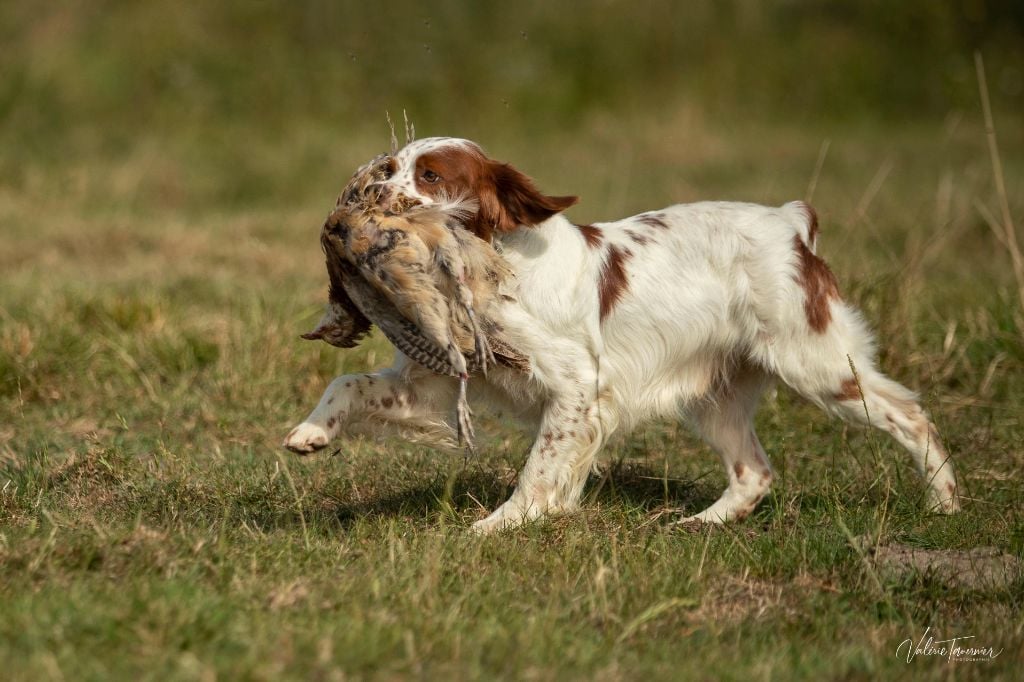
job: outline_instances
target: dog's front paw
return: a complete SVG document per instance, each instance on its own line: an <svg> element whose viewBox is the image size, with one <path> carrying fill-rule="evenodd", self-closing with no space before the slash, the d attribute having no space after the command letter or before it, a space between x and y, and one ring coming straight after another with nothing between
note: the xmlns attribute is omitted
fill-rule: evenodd
<svg viewBox="0 0 1024 682"><path fill-rule="evenodd" d="M492 515L484 519L480 520L473 523L470 529L471 533L479 535L488 535L496 533L502 530L513 528L523 523L512 518L508 518L500 517L496 518Z"/></svg>
<svg viewBox="0 0 1024 682"><path fill-rule="evenodd" d="M322 427L305 421L290 432L283 442L284 447L297 454L307 454L317 451L326 447L329 441L329 435Z"/></svg>
<svg viewBox="0 0 1024 682"><path fill-rule="evenodd" d="M471 532L481 535L492 534L504 530L512 529L551 513L559 513L559 511L551 507L544 510L537 504L525 504L514 498L507 501L489 516L472 524Z"/></svg>
<svg viewBox="0 0 1024 682"><path fill-rule="evenodd" d="M934 491L929 491L928 502L930 511L934 513L948 515L958 513L961 509L959 495L955 483L947 483L946 488L940 495Z"/></svg>

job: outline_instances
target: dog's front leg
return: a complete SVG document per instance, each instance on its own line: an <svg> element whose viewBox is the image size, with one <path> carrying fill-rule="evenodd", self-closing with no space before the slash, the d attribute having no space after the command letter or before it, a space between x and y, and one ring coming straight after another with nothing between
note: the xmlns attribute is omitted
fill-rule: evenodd
<svg viewBox="0 0 1024 682"><path fill-rule="evenodd" d="M400 363L394 367L373 373L345 375L337 378L330 383L316 407L304 421L290 431L283 443L283 447L300 454L307 454L321 449L346 428L394 426L416 432L424 438L447 445L450 440L450 425L445 421L456 387L454 380L423 371L419 373L404 371Z"/></svg>
<svg viewBox="0 0 1024 682"><path fill-rule="evenodd" d="M576 509L586 480L597 452L611 430L611 414L607 407L602 411L593 397L582 392L571 397L550 399L543 410L540 431L520 474L516 489L508 500L492 514L473 525L474 532L487 533L513 527L548 514L566 513Z"/></svg>

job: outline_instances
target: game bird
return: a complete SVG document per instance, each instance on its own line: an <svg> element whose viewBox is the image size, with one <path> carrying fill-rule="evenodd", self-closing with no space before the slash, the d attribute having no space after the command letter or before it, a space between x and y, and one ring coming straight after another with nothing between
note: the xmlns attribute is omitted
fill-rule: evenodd
<svg viewBox="0 0 1024 682"><path fill-rule="evenodd" d="M496 363L519 370L528 365L526 358L501 337L502 328L487 316L487 310L504 294L499 290L513 278L510 268L492 246L464 228L461 221L475 212L475 203L458 197L426 206L403 195L386 193L382 182L390 176L394 162L389 155L380 155L359 169L342 192L322 228L321 237L330 282L328 307L316 328L302 337L344 348L354 347L375 323L400 352L431 371L460 379L455 418L458 441L472 451L474 434L466 393L470 373L487 373L488 367Z"/></svg>

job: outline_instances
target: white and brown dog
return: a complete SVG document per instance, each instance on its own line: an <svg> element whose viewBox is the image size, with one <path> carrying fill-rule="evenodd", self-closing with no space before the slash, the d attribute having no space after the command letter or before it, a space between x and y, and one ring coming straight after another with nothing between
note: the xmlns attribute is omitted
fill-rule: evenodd
<svg viewBox="0 0 1024 682"><path fill-rule="evenodd" d="M383 190L427 203L465 196L479 208L465 226L499 250L514 271L515 281L494 314L508 338L530 361L526 371L497 367L471 383L471 400L493 404L538 426L537 435L511 498L473 528L487 533L546 515L575 510L599 449L617 429L630 429L656 416L689 417L723 461L729 485L717 502L689 519L718 523L746 517L770 489L773 472L752 425L760 394L778 378L818 406L849 421L871 424L889 433L908 450L929 488L929 507L945 514L959 510L958 493L951 459L913 393L877 370L872 335L858 312L841 299L834 274L814 252L818 226L813 208L799 201L775 208L737 202L678 205L609 223L574 225L560 213L578 199L543 195L529 178L508 165L489 159L474 142L449 138L430 138L412 142L396 154ZM319 450L348 426L367 424L450 443L455 379L431 373L397 352L392 368L334 379L311 414L288 434L284 446L300 454Z"/></svg>

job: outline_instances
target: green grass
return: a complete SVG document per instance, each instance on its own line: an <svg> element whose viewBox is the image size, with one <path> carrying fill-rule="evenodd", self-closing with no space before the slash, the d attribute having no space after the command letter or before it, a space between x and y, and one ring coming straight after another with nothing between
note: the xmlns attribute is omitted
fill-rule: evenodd
<svg viewBox="0 0 1024 682"><path fill-rule="evenodd" d="M892 17L870 3L825 11L801 1L758 12L748 3L631 6L612 2L579 14L537 3L521 11L397 3L398 15L358 5L112 3L90 11L68 3L37 12L9 2L0 12L0 292L0 676L13 679L742 679L1013 678L1024 661L1024 581L984 588L953 587L928 574L883 578L865 564L852 535L924 548L962 550L986 546L1024 555L1024 320L1008 256L983 216L1000 215L971 61L975 46L986 55L1011 214L1024 224L1024 108L1015 78L1022 24L1013 7L990 3L984 22L921 2ZM388 145L383 110L408 109L421 134L470 135L556 193L578 193L577 223L610 218L675 202L718 197L776 203L807 196L824 145L828 148L812 195L824 228L819 249L879 334L882 366L919 391L956 459L965 495L964 513L947 519L922 513L922 488L904 453L887 439L833 422L782 388L764 402L757 429L779 475L772 494L750 519L727 528L688 534L667 527L677 509L692 513L714 500L725 485L718 461L681 425L663 421L616 439L604 454L608 475L591 480L582 512L481 539L466 529L509 495L530 442L498 421L486 419L480 458L469 461L397 441L339 440L336 452L298 460L277 446L335 375L387 365L390 351L378 335L351 352L301 341L326 296L318 226L353 168ZM900 660L895 648L929 628L943 636L968 636L1004 652L992 662L949 664L932 657ZM921 40L897 40L903 22L918 22ZM601 49L621 34L620 50Z"/></svg>

